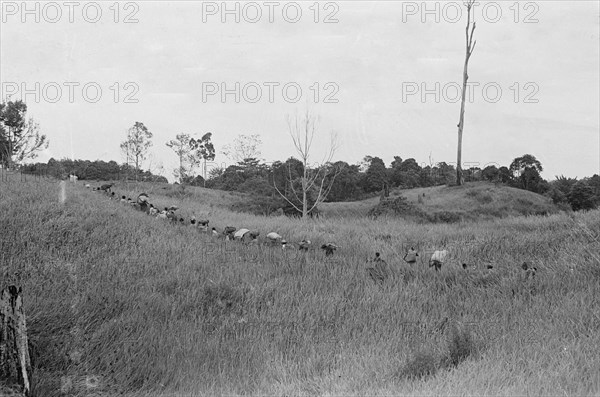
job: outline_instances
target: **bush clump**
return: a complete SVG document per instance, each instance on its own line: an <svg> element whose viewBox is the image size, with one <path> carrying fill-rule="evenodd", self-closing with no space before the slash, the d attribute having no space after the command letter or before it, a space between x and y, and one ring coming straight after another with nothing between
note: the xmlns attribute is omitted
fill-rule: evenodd
<svg viewBox="0 0 600 397"><path fill-rule="evenodd" d="M478 352L477 346L471 334L468 330L461 330L456 327L452 329L448 342L446 355L436 358L436 354L430 351L420 351L410 360L403 367L398 374L401 378L412 379L419 379L430 376L434 376L439 370L446 369L457 366L468 358L474 355Z"/></svg>
<svg viewBox="0 0 600 397"><path fill-rule="evenodd" d="M447 366L456 366L458 365L477 352L476 345L472 336L468 330L461 330L454 328L448 342L448 355L445 361Z"/></svg>
<svg viewBox="0 0 600 397"><path fill-rule="evenodd" d="M414 379L418 379L429 376L432 376L436 374L438 369L438 361L437 361L434 353L420 351L410 360L409 360L401 371L400 376L403 378Z"/></svg>

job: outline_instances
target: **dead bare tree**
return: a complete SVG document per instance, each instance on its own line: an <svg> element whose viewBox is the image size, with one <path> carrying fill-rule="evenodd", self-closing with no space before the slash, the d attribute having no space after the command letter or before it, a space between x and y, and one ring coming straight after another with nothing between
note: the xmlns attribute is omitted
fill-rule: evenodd
<svg viewBox="0 0 600 397"><path fill-rule="evenodd" d="M458 129L458 138L457 161L457 165L456 169L457 173L457 185L461 185L464 183L461 164L462 158L462 139L464 123L465 102L468 76L468 63L477 42L473 40L473 35L476 25L474 20L471 27L471 10L476 0L468 0L465 4L467 8L466 44L466 51L463 74L463 82L461 104L459 124L457 125Z"/></svg>
<svg viewBox="0 0 600 397"><path fill-rule="evenodd" d="M313 169L310 168L309 161L313 141L317 127L317 118L307 109L303 117L296 115L293 119L288 115L287 119L288 131L293 141L296 151L299 156L303 166L303 173L301 179L301 193L297 192L292 179L291 170L287 182L290 189L297 201L302 203L302 208L295 204L283 193L279 189L273 180L274 187L279 194L296 210L302 214L302 220L306 220L308 215L312 211L321 203L326 199L337 176L342 170L330 164L339 146L337 140L337 135L332 133L328 150L320 166ZM316 197L314 203L309 207L309 193L316 190Z"/></svg>

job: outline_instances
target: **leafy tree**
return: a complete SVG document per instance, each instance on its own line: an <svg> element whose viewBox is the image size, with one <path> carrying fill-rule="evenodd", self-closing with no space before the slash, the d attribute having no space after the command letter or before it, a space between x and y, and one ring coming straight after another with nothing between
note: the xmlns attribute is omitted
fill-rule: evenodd
<svg viewBox="0 0 600 397"><path fill-rule="evenodd" d="M278 195L276 193L273 187L266 178L256 175L247 179L239 186L238 190L244 192L248 193L248 197L244 202L235 204L232 209L268 216L277 209L286 207L286 202ZM294 212L293 208L289 208Z"/></svg>
<svg viewBox="0 0 600 397"><path fill-rule="evenodd" d="M182 184L193 186L205 186L205 182L203 177L199 175L197 176L186 176L183 181Z"/></svg>
<svg viewBox="0 0 600 397"><path fill-rule="evenodd" d="M189 178L193 176L193 171L204 159L205 169L207 160L213 160L215 157L215 151L211 139L212 133L207 133L197 140L193 138L188 134L183 133L177 135L175 139L167 142L166 145L172 149L178 157L179 161L179 167L174 170L174 176L179 179L179 183L185 183Z"/></svg>
<svg viewBox="0 0 600 397"><path fill-rule="evenodd" d="M201 138L197 140L193 138L190 141L190 145L194 154L195 158L200 158L204 160L204 164L203 173L204 178L202 178L203 182L203 186L205 186L206 170L206 162L211 161L215 159L215 149L211 141L212 133L208 132L209 133L204 134Z"/></svg>
<svg viewBox="0 0 600 397"><path fill-rule="evenodd" d="M509 169L513 176L516 177L527 169L533 169L540 173L543 171L542 165L534 156L529 154L526 154L522 156L514 159L512 163L510 164Z"/></svg>
<svg viewBox="0 0 600 397"><path fill-rule="evenodd" d="M179 183L183 183L191 174L200 160L196 157L191 144L190 145L191 138L189 134L184 133L176 135L176 139L168 141L165 145L172 149L178 157L179 161L179 167L174 170L174 175L179 181Z"/></svg>
<svg viewBox="0 0 600 397"><path fill-rule="evenodd" d="M444 162L438 162L434 168L435 174L436 175L435 180L436 184L449 184L455 181L455 177L456 173L454 166L448 164Z"/></svg>
<svg viewBox="0 0 600 397"><path fill-rule="evenodd" d="M466 182L472 182L481 180L482 176L482 170L478 167L472 167L465 171L465 177L464 177Z"/></svg>
<svg viewBox="0 0 600 397"><path fill-rule="evenodd" d="M421 171L421 168L414 158L410 158L403 161L400 165L398 169L400 173L400 178L402 182L400 186L404 188L413 188L419 186L419 175Z"/></svg>
<svg viewBox="0 0 600 397"><path fill-rule="evenodd" d="M39 151L46 149L49 145L46 135L40 134L39 124L35 123L32 118L26 119L27 106L24 102L19 100L14 102L10 101L5 103L0 103L0 164L4 165L10 168L13 163L21 163L25 160L36 158Z"/></svg>
<svg viewBox="0 0 600 397"><path fill-rule="evenodd" d="M368 155L366 155L358 165L359 167L359 171L364 173L365 172L366 172L370 165L373 158L372 156Z"/></svg>
<svg viewBox="0 0 600 397"><path fill-rule="evenodd" d="M382 190L388 182L388 177L385 164L381 158L377 157L372 157L369 165L367 169L364 177L363 188L366 193L371 193Z"/></svg>
<svg viewBox="0 0 600 397"><path fill-rule="evenodd" d="M423 167L419 173L419 186L424 187L434 186L435 184L434 172L431 166L427 165L429 166Z"/></svg>
<svg viewBox="0 0 600 397"><path fill-rule="evenodd" d="M399 167L401 171L406 172L418 172L422 169L421 168L414 158L410 158L403 161L402 162Z"/></svg>
<svg viewBox="0 0 600 397"><path fill-rule="evenodd" d="M146 156L149 149L152 145L151 138L152 140L153 135L143 123L136 121L134 125L128 129L126 140L121 143L120 147L127 160L128 165L131 158L135 166L135 180L138 181L138 176L142 162L146 160Z"/></svg>
<svg viewBox="0 0 600 397"><path fill-rule="evenodd" d="M399 156L394 156L394 159L391 163L391 168L395 168L400 167L403 161L401 157Z"/></svg>
<svg viewBox="0 0 600 397"><path fill-rule="evenodd" d="M350 165L342 161L338 161L333 165L341 169L341 171L333 182L332 187L328 196L327 201L333 202L340 201L349 201L361 199L364 192L360 186L361 178L359 170L359 165Z"/></svg>
<svg viewBox="0 0 600 397"><path fill-rule="evenodd" d="M403 160L400 156L394 156L394 160L390 164L391 167L388 171L388 179L392 187L397 187L401 185L403 181L402 178L402 173L400 168L402 164Z"/></svg>
<svg viewBox="0 0 600 397"><path fill-rule="evenodd" d="M391 167L388 171L388 175L391 186L396 187L409 188L421 186L421 181L423 178L421 168L414 158L403 160L398 156L394 156L394 160L391 164ZM432 171L430 177L434 178L434 174Z"/></svg>
<svg viewBox="0 0 600 397"><path fill-rule="evenodd" d="M527 154L514 159L512 163L510 164L509 169L513 177L513 181L515 182L515 187L539 193L543 193L548 189L546 180L545 182L539 173L543 171L542 164L532 155Z"/></svg>
<svg viewBox="0 0 600 397"><path fill-rule="evenodd" d="M266 164L262 164L259 159L253 158L247 158L237 164L242 170L246 178L251 178L256 177L267 178L269 174L270 170Z"/></svg>
<svg viewBox="0 0 600 397"><path fill-rule="evenodd" d="M229 191L234 191L238 190L240 185L244 183L245 179L242 168L237 165L232 165L223 170L223 172L218 177L211 179L208 185L211 188Z"/></svg>
<svg viewBox="0 0 600 397"><path fill-rule="evenodd" d="M571 206L575 211L592 209L596 207L596 197L593 188L589 185L587 181L582 180L576 182L572 187L570 193L569 191L568 199Z"/></svg>
<svg viewBox="0 0 600 397"><path fill-rule="evenodd" d="M492 182L498 180L499 175L499 171L497 167L494 165L488 165L482 170L481 175L481 176L484 180Z"/></svg>
<svg viewBox="0 0 600 397"><path fill-rule="evenodd" d="M562 175L561 176L557 176L555 180L550 183L552 187L560 192L566 198L570 192L573 186L577 182L577 178L569 178Z"/></svg>
<svg viewBox="0 0 600 397"><path fill-rule="evenodd" d="M503 166L498 169L498 181L502 183L509 183L512 179L512 177L510 171L507 167Z"/></svg>
<svg viewBox="0 0 600 397"><path fill-rule="evenodd" d="M568 198L567 194L564 193L558 188L555 185L551 184L548 190L545 194L545 195L551 199L552 199L553 203L559 205L568 205L570 209L571 208L568 202Z"/></svg>
<svg viewBox="0 0 600 397"><path fill-rule="evenodd" d="M56 178L61 179L63 179L66 175L65 169L61 163L53 158L50 158L48 162L49 172L49 174Z"/></svg>
<svg viewBox="0 0 600 397"><path fill-rule="evenodd" d="M282 191L284 196L288 199L292 199L293 193L289 181L298 181L302 177L304 168L302 162L295 158L291 157L283 163L276 161L271 166L271 179L270 179L274 186L283 186ZM300 198L298 199L297 205L302 205Z"/></svg>
<svg viewBox="0 0 600 397"><path fill-rule="evenodd" d="M596 197L596 201L600 204L600 177L597 173L587 180L588 183L593 190Z"/></svg>
<svg viewBox="0 0 600 397"><path fill-rule="evenodd" d="M211 168L209 172L208 173L209 181L220 177L224 174L225 170L225 168L221 167L214 167L216 168Z"/></svg>

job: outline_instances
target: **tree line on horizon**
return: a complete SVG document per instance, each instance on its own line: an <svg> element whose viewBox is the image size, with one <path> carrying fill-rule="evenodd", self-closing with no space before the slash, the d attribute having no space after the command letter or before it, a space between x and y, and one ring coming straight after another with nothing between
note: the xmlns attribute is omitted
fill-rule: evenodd
<svg viewBox="0 0 600 397"><path fill-rule="evenodd" d="M186 175L178 184L185 186L203 186L207 188L248 194L249 199L231 209L263 215L269 215L281 208L286 215L295 215L299 212L277 192L276 187L293 203L301 206L301 200L291 191L294 186L299 189L304 169L303 163L296 158L291 157L285 161L267 163L256 158L247 158L225 168L211 168L205 181L201 175ZM326 202L356 201L380 195L385 197L391 189L407 189L445 185L450 186L455 185L456 168L443 162L422 167L414 158L403 159L396 155L388 168L380 157L366 156L360 164L349 164L343 161L333 162L320 166L338 170L337 174L330 172L325 184L331 182L331 186L327 193ZM597 173L591 177L580 179L561 176L549 182L541 178L542 164L532 155L528 154L514 159L508 167L492 165L483 168L473 167L463 171L465 182L486 181L526 190L545 195L561 208L576 210L597 208L600 203L600 177ZM169 183L166 178L148 171L138 170L133 165L119 164L115 161L51 159L46 163L25 164L19 169L26 174L44 175L65 180L69 174L76 174L80 180L97 181L141 181L159 183ZM313 188L308 195L308 205L315 203L317 192ZM317 206L309 215L318 213Z"/></svg>

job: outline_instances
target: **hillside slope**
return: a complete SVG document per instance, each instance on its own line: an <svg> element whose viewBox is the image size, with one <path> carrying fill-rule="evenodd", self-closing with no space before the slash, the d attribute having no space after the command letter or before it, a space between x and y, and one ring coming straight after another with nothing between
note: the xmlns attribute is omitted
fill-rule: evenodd
<svg viewBox="0 0 600 397"><path fill-rule="evenodd" d="M418 210L404 217L422 221L425 220L453 221L460 220L486 220L511 216L558 213L558 209L551 200L541 195L528 191L486 182L474 182L459 186L438 186L434 187L396 190L391 193L391 198L401 195ZM362 201L338 203L323 203L320 207L325 216L338 217L348 217L367 216L370 210L379 204L379 196Z"/></svg>
<svg viewBox="0 0 600 397"><path fill-rule="evenodd" d="M0 186L0 271L2 284L22 285L34 368L33 397L70 396L277 395L551 395L560 390L566 395L598 395L600 327L599 257L600 211L501 220L455 225L421 225L390 220L320 219L306 222L280 217L267 218L229 212L213 205L209 191L201 205L186 198L180 201L154 191L151 198L180 206L181 212L197 212L212 208L211 223L278 231L292 242L308 236L316 247L322 241L334 241L342 247L330 258L316 249L303 252L214 240L192 228L167 224L79 185L19 182ZM378 286L367 276L365 260L377 251L390 265L391 277ZM438 273L427 266L427 252L442 247L451 251L451 257ZM409 266L401 260L406 245L414 244L421 254L418 263ZM526 279L519 264L526 260L538 267L536 279ZM461 263L493 263L493 270L463 270Z"/></svg>

